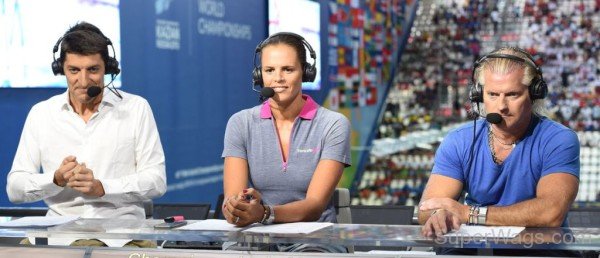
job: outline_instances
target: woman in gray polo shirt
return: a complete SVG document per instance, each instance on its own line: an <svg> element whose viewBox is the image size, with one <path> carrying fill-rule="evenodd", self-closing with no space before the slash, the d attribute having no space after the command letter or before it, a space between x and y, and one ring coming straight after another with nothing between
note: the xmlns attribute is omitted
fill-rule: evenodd
<svg viewBox="0 0 600 258"><path fill-rule="evenodd" d="M240 226L245 226L257 222L266 224L308 221L335 222L335 214L331 197L345 167L350 165L350 124L347 118L340 114L321 107L307 95L302 95L302 81L314 81L316 70L314 66L316 56L310 45L299 35L291 33L277 33L266 39L257 46L257 52L260 56L262 66L257 66L253 72L255 84L273 89L274 95L258 106L238 112L231 117L227 125L222 156L224 160L224 193L225 197L223 213L228 222ZM305 47L309 50L314 63L307 63Z"/></svg>

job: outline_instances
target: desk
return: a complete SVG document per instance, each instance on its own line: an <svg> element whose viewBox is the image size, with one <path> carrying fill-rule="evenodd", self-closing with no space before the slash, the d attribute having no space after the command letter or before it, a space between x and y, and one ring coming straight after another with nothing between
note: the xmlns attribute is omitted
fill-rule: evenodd
<svg viewBox="0 0 600 258"><path fill-rule="evenodd" d="M49 246L41 247L37 246L31 247L6 247L0 246L0 257L38 258L42 257L47 258L312 258L316 257L327 258L399 258L399 255L389 254L341 254L297 253L257 252L253 251L215 251L197 250L153 249L93 247L86 248L76 247L63 247ZM422 258L427 257L422 255L416 256L408 256L402 255L402 257L415 257Z"/></svg>
<svg viewBox="0 0 600 258"><path fill-rule="evenodd" d="M501 249L551 249L574 250L600 250L600 228L528 228L513 239L475 237L458 237L433 240L420 235L420 226L404 225L335 224L330 227L308 234L266 234L256 233L216 231L159 230L152 228L162 220L125 220L103 219L80 219L66 224L47 228L30 228L0 229L0 237L31 237L42 238L57 237L82 238L86 239L93 238L158 240L219 242L230 241L254 244L287 243L313 243L362 246L431 247L477 248L482 249L496 248Z"/></svg>

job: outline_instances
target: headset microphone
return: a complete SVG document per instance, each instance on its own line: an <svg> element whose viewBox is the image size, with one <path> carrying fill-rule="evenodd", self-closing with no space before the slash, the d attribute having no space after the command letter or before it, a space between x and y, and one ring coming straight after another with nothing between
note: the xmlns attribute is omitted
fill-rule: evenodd
<svg viewBox="0 0 600 258"><path fill-rule="evenodd" d="M500 124L503 120L502 116L500 114L496 113L490 113L486 115L486 121L493 124Z"/></svg>
<svg viewBox="0 0 600 258"><path fill-rule="evenodd" d="M269 87L263 87L260 91L260 95L264 98L270 98L274 96L275 94L275 93L273 89Z"/></svg>
<svg viewBox="0 0 600 258"><path fill-rule="evenodd" d="M120 94L116 89L117 88L114 89L108 86L111 86L116 76L117 75L111 75L111 80L107 85L100 87L102 86L98 86L94 85L93 86L89 86L87 90L87 95L91 98L93 98L97 96L101 93L102 89L107 88L112 92L118 97L121 99L123 98Z"/></svg>
<svg viewBox="0 0 600 258"><path fill-rule="evenodd" d="M97 96L101 93L102 89L101 87L97 86L89 86L87 90L87 95L91 98L93 98Z"/></svg>
<svg viewBox="0 0 600 258"><path fill-rule="evenodd" d="M256 89L255 84L252 88L252 90L258 93L259 93L260 97L259 101L262 102L269 98L273 97L275 94L274 90L272 88L268 87L263 87L259 89Z"/></svg>

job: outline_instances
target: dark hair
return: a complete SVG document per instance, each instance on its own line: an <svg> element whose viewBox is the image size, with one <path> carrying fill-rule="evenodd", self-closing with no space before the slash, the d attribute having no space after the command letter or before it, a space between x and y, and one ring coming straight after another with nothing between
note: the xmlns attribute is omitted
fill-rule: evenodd
<svg viewBox="0 0 600 258"><path fill-rule="evenodd" d="M103 34L99 28L92 24L85 22L80 22L69 29L63 37L61 44L60 55L60 59L63 65L66 58L66 53L71 53L83 55L89 55L100 54L106 66L109 58L108 46L110 43L109 39Z"/></svg>
<svg viewBox="0 0 600 258"><path fill-rule="evenodd" d="M260 47L261 50L270 45L285 44L291 46L296 52L303 69L306 67L307 63L306 59L307 57L305 48L301 38L288 34L281 34L272 36L263 42Z"/></svg>

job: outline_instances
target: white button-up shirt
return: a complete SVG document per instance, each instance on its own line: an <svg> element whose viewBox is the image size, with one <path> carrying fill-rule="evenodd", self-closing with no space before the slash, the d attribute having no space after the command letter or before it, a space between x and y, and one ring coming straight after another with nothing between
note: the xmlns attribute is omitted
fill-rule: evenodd
<svg viewBox="0 0 600 258"><path fill-rule="evenodd" d="M7 180L7 193L11 202L22 203L44 200L49 208L48 216L72 215L87 218L145 219L143 201L162 196L166 190L165 158L155 121L150 106L146 100L138 96L122 92L123 100L106 90L97 112L86 122L75 113L69 102L68 92L53 97L34 106L27 117L13 164ZM102 183L105 193L101 198L86 195L67 187L61 187L53 183L54 174L61 164L64 158L70 155L74 155L79 163L85 162L86 166L93 171L94 177ZM48 243L52 245L69 244L76 239L51 238ZM130 240L101 240L110 246L121 246Z"/></svg>

